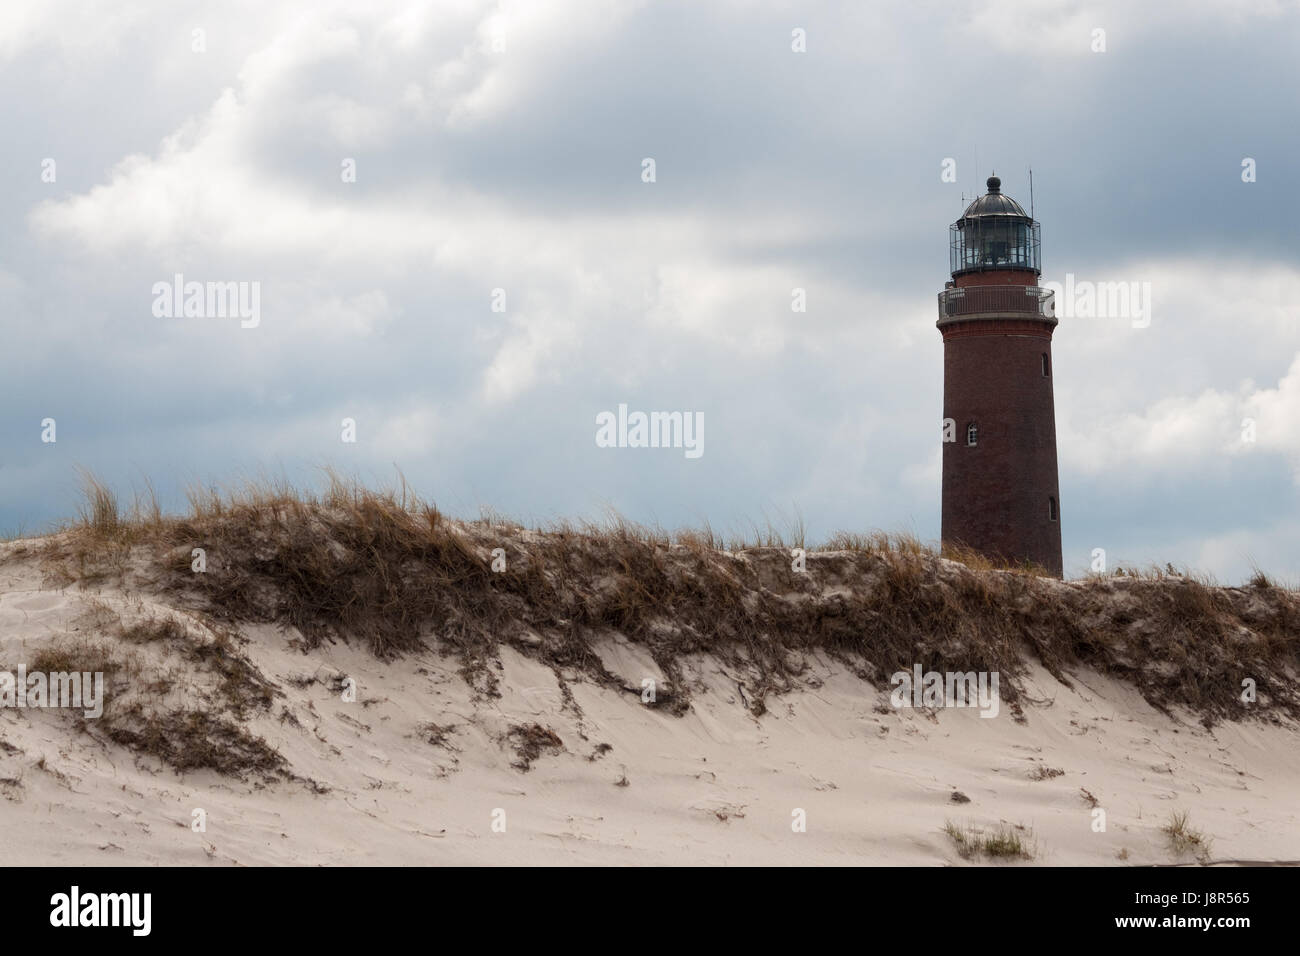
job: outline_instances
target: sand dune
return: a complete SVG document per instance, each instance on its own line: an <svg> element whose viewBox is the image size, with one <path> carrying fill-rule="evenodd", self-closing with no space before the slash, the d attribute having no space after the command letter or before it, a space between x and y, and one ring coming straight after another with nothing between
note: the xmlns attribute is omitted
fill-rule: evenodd
<svg viewBox="0 0 1300 956"><path fill-rule="evenodd" d="M36 864L839 864L970 865L944 827L1013 828L1033 855L1015 865L1190 863L1200 860L1300 860L1300 736L1290 719L1224 721L1207 730L1196 714L1154 710L1133 685L1085 667L1073 668L1069 688L1036 663L1025 665L1023 714L984 720L976 709L894 709L886 686L863 680L844 662L817 651L804 653L793 689L769 694L760 716L734 663L700 653L681 660L682 677L694 690L683 715L641 702L646 677L671 685L646 648L611 631L593 643L614 683L550 665L504 644L492 664L497 697L466 681L460 660L427 649L384 661L354 643L328 642L306 653L292 628L263 623L241 625L237 653L270 685L271 705L249 708L240 725L284 758L278 771L232 775L205 768L180 772L144 750L115 742L100 725L56 710L0 709L0 841L8 862ZM191 642L158 640L123 645L132 694L162 674L153 691L209 706L218 676L192 648L212 639L204 618L160 596L112 584L53 586L38 561L9 547L0 569L0 668L31 660L44 647L109 634L108 622L177 620ZM1177 852L1165 827L1181 811L1206 840ZM346 677L355 680L356 701L345 701ZM1105 831L1096 832L1094 809L1105 810ZM195 810L203 810L205 830L194 830Z"/></svg>

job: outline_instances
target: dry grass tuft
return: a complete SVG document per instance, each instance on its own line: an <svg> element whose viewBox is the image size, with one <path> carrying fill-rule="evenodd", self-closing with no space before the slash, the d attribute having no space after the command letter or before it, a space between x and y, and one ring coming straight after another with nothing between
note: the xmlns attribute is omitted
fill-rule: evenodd
<svg viewBox="0 0 1300 956"><path fill-rule="evenodd" d="M137 707L117 716L106 729L109 738L139 754L150 755L179 771L212 770L220 774L242 778L249 775L271 777L284 772L286 764L283 757L260 737L254 735L235 721L198 709L148 713Z"/></svg>
<svg viewBox="0 0 1300 956"><path fill-rule="evenodd" d="M83 639L63 639L42 647L32 655L26 666L29 673L102 673L106 679L115 674L123 667L122 662L111 654L104 646L91 640Z"/></svg>
<svg viewBox="0 0 1300 956"><path fill-rule="evenodd" d="M450 743L450 738L457 725L453 724L440 725L435 722L428 722L419 727L420 736L429 744L436 747L453 751L457 749Z"/></svg>
<svg viewBox="0 0 1300 956"><path fill-rule="evenodd" d="M89 472L81 471L80 476L84 501L79 513L83 527L91 533L102 538L111 538L118 530L121 524L118 502L115 495L111 489Z"/></svg>
<svg viewBox="0 0 1300 956"><path fill-rule="evenodd" d="M560 737L550 728L534 723L530 725L512 725L506 736L518 759L511 764L517 769L526 772L531 768L532 762L536 760L544 753L559 753L565 749Z"/></svg>
<svg viewBox="0 0 1300 956"><path fill-rule="evenodd" d="M175 642L185 640L188 636L187 629L181 622L171 617L159 618L149 617L128 625L121 625L118 632L121 639L136 644L149 644L157 642Z"/></svg>
<svg viewBox="0 0 1300 956"><path fill-rule="evenodd" d="M1180 856L1191 853L1204 862L1208 860L1212 840L1201 831L1193 828L1189 825L1189 812L1184 810L1171 813L1169 822L1161 828L1168 838L1171 848L1175 854Z"/></svg>
<svg viewBox="0 0 1300 956"><path fill-rule="evenodd" d="M972 860L979 858L1032 860L1037 854L1037 842L1031 830L1019 825L1013 826L1001 824L989 830L971 825L963 827L949 820L945 822L944 832L953 842L959 855L964 859Z"/></svg>

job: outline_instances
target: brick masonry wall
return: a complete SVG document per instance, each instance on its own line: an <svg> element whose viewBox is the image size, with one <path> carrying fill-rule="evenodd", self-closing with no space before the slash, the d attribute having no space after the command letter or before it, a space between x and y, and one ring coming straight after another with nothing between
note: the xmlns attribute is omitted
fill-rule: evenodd
<svg viewBox="0 0 1300 956"><path fill-rule="evenodd" d="M957 288L993 285L997 286L1006 285L1038 286L1038 276L1031 270L1007 269L998 269L967 273L958 276L953 280Z"/></svg>
<svg viewBox="0 0 1300 956"><path fill-rule="evenodd" d="M942 479L942 538L945 543L968 545L992 557L1013 562L1031 560L1059 577L1063 571L1052 377L1042 375L1042 353L1051 353L1051 326L1017 319L1004 325L998 322L962 323L944 328L944 416L956 422L957 441L944 443ZM978 444L967 446L966 427L972 421L978 425ZM1057 499L1057 521L1049 518L1049 498Z"/></svg>

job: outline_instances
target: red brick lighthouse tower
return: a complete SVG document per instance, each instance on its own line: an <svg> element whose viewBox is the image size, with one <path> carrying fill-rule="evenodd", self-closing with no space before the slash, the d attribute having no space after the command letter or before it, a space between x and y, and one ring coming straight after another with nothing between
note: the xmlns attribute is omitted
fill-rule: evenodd
<svg viewBox="0 0 1300 956"><path fill-rule="evenodd" d="M987 179L988 193L972 202L950 230L951 280L939 296L939 327L944 341L944 425L941 538L946 545L966 545L994 559L1018 564L1030 561L1059 577L1063 570L1052 376L1051 339L1056 322L1051 292L1037 287L1040 271L1040 225L1014 200L1003 194L997 176Z"/></svg>

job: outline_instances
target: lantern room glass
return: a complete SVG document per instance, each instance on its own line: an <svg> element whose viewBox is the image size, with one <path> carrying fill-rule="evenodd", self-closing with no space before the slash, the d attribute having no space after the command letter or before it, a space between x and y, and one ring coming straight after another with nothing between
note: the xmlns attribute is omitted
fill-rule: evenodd
<svg viewBox="0 0 1300 956"><path fill-rule="evenodd" d="M952 274L983 269L1025 269L1040 273L1040 224L1036 221L1010 216L987 216L962 219L950 226L950 265Z"/></svg>

